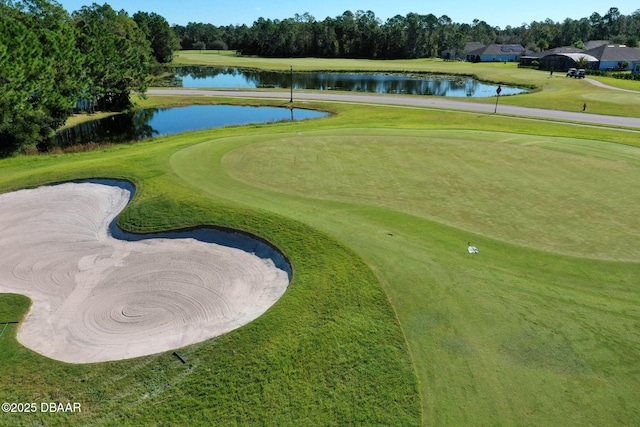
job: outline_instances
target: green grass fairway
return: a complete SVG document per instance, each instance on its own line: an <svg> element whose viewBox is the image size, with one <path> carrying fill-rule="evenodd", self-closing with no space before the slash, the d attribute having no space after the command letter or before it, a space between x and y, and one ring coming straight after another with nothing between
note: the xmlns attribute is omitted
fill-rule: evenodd
<svg viewBox="0 0 640 427"><path fill-rule="evenodd" d="M418 372L426 424L440 425L528 424L533 425L624 425L640 415L636 354L640 349L640 310L638 248L639 229L636 181L640 178L640 149L590 141L486 132L343 130L223 139L179 151L172 158L173 169L184 179L204 191L272 211L313 225L356 249L380 277L403 326ZM465 251L469 239L481 249L475 257ZM602 259L622 259L635 262L611 262Z"/></svg>
<svg viewBox="0 0 640 427"><path fill-rule="evenodd" d="M125 229L148 232L207 224L245 230L276 245L290 259L295 274L290 289L262 318L231 333L178 351L188 360L184 366L170 352L121 362L84 365L62 364L37 355L16 342L17 325L10 325L0 339L0 400L10 402L82 402L82 414L1 414L0 425L379 425L383 426L442 425L631 426L640 419L640 206L640 149L637 134L484 115L379 106L299 103L295 105L328 109L337 115L320 120L245 126L195 132L83 153L0 159L0 192L78 178L101 177L128 179L139 188L133 202L117 220ZM27 297L0 295L0 321L18 320L30 306ZM161 98L144 102L183 103L189 99ZM479 255L466 252L469 240L480 249Z"/></svg>
<svg viewBox="0 0 640 427"><path fill-rule="evenodd" d="M629 230L640 230L640 218L637 205L627 201L640 199L640 159L637 148L613 145L603 151L602 142L490 132L446 131L416 132L392 130L342 130L334 132L307 133L272 139L226 154L223 164L233 178L263 189L319 199L334 200L395 210L494 238L536 248L580 256L633 260L640 259L639 235ZM626 191L611 192L616 186Z"/></svg>

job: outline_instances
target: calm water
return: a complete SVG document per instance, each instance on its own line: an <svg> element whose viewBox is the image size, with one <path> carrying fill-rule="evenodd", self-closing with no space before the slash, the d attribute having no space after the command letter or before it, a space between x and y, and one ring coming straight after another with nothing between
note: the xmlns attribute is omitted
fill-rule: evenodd
<svg viewBox="0 0 640 427"><path fill-rule="evenodd" d="M80 144L95 143L120 143L144 139L151 137L178 133L193 130L198 130L235 125L281 121L301 120L324 117L329 114L322 112L297 108L261 107L218 105L198 105L192 106L168 108L164 109L145 109L129 114L122 114L84 123L58 133L55 138L55 145L63 147Z"/></svg>
<svg viewBox="0 0 640 427"><path fill-rule="evenodd" d="M169 85L188 88L291 88L291 80L295 89L336 90L385 94L401 94L428 95L452 97L490 97L496 95L497 86L479 82L471 78L450 76L377 74L321 73L310 72L300 73L274 72L233 68L189 67L178 67L176 71L176 76L168 80ZM503 86L501 96L525 93L525 89Z"/></svg>

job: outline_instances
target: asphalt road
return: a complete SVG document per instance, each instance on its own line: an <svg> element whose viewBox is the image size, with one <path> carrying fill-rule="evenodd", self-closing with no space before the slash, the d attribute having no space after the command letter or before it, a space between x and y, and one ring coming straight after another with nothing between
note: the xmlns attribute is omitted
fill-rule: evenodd
<svg viewBox="0 0 640 427"><path fill-rule="evenodd" d="M489 114L494 114L496 104L482 104L437 97L410 95L349 94L325 92L294 92L294 101L306 101L335 102L380 105L394 105L399 106L453 110ZM629 128L640 132L640 118L591 114L586 112L578 111L574 112L502 105L498 101L497 112L500 115L565 122L575 122L584 125L592 125ZM170 88L172 89L149 89L146 94L153 95L179 95L257 99L281 99L286 103L290 98L290 92L284 91L215 90L191 89Z"/></svg>

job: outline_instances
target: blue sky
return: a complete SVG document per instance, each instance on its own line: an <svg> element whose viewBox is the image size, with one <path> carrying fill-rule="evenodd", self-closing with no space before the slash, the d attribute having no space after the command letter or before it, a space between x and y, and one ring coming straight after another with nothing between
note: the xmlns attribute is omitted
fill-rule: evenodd
<svg viewBox="0 0 640 427"><path fill-rule="evenodd" d="M548 18L558 22L566 18L577 19L588 17L594 12L604 15L612 7L617 7L623 15L630 15L640 8L639 0L615 0L610 4L597 0L581 0L575 1L555 0L522 1L514 0L493 0L489 1L463 0L430 1L426 0L317 0L310 2L295 0L208 0L97 0L99 4L107 3L117 10L125 9L131 15L137 11L154 12L166 18L171 25L176 24L185 25L189 22L202 22L216 25L243 24L250 25L260 17L275 19L284 19L308 12L318 20L322 20L328 16L333 17L340 15L346 10L372 10L383 22L388 18L399 14L403 16L410 12L425 14L431 13L438 17L448 15L454 22L471 24L474 19L485 20L489 25L503 28L509 25L516 27L534 21L543 21ZM81 0L57 0L69 13L93 2Z"/></svg>

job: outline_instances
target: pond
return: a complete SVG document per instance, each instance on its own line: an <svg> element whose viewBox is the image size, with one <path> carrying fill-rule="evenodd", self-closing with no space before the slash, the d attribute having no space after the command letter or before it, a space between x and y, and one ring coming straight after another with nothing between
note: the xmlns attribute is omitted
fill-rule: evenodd
<svg viewBox="0 0 640 427"><path fill-rule="evenodd" d="M324 117L328 116L328 113L297 108L237 106L229 105L194 105L182 107L144 109L128 114L121 114L80 124L74 127L62 130L58 133L52 143L59 147L95 143L120 143L141 140L147 138L195 130L200 130L235 125L301 120Z"/></svg>
<svg viewBox="0 0 640 427"><path fill-rule="evenodd" d="M451 97L490 97L496 95L497 85L483 83L469 77L437 75L405 74L381 74L302 72L279 72L233 68L192 67L179 67L175 69L175 75L165 81L165 85L189 88L290 88L293 79L293 89L335 90L384 94L400 94L427 95ZM525 89L514 87L502 86L501 96L525 93Z"/></svg>

